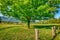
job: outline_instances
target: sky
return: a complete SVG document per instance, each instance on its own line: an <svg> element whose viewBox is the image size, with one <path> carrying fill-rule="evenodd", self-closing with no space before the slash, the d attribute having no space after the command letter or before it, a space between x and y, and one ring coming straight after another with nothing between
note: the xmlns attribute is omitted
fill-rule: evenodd
<svg viewBox="0 0 60 40"><path fill-rule="evenodd" d="M56 14L55 17L55 18L59 18L60 16L60 12Z"/></svg>
<svg viewBox="0 0 60 40"><path fill-rule="evenodd" d="M60 16L60 7L58 10L58 13L55 14L55 18L59 18Z"/></svg>
<svg viewBox="0 0 60 40"><path fill-rule="evenodd" d="M0 12L0 16L4 16L1 14Z"/></svg>

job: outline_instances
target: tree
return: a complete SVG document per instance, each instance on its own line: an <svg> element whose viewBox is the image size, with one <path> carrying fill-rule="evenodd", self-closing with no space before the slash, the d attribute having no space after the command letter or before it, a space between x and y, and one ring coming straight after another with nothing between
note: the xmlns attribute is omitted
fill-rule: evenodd
<svg viewBox="0 0 60 40"><path fill-rule="evenodd" d="M0 24L2 20L0 16Z"/></svg>
<svg viewBox="0 0 60 40"><path fill-rule="evenodd" d="M21 20L27 21L28 25L28 28L30 28L30 20L36 19L40 19L39 20L45 17L53 18L52 17L54 18L54 15L56 11L57 6L56 5L60 3L59 0L58 1L56 0L57 1L51 0L0 0L0 10L3 15L12 16Z"/></svg>

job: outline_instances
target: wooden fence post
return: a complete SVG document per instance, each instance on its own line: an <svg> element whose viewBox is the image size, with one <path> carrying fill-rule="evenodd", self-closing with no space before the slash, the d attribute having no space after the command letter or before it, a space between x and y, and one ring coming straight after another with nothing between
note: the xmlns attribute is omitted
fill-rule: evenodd
<svg viewBox="0 0 60 40"><path fill-rule="evenodd" d="M39 40L39 30L37 29L35 29L35 40Z"/></svg>
<svg viewBox="0 0 60 40"><path fill-rule="evenodd" d="M58 27L58 33L60 33L60 27Z"/></svg>
<svg viewBox="0 0 60 40"><path fill-rule="evenodd" d="M56 34L56 27L54 25L52 28L52 40L55 38Z"/></svg>

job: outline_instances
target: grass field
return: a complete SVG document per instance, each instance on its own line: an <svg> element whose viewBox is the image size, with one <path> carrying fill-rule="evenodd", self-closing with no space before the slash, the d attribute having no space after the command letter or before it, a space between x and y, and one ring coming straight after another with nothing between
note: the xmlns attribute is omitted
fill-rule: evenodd
<svg viewBox="0 0 60 40"><path fill-rule="evenodd" d="M21 26L17 25L12 25L14 26L8 25L10 26L3 25L5 26L1 25L0 26L0 40L35 40L35 33L33 28L29 29L26 27ZM40 28L39 26L39 40L51 40L52 39L52 35L51 32L52 34L51 28ZM53 40L60 40L60 33L59 35L57 31L57 35L55 39ZM37 25L37 27L38 27L38 26Z"/></svg>

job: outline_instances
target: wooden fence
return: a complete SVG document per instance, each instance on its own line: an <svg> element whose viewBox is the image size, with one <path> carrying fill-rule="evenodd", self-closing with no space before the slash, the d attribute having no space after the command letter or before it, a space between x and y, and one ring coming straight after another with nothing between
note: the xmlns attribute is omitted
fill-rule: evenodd
<svg viewBox="0 0 60 40"><path fill-rule="evenodd" d="M54 27L52 23L52 25L50 24L48 25L49 24L44 25L46 24L43 24L39 26L45 26L43 25L47 26L53 26L51 27L52 29L52 40L54 40L54 39L56 36L56 26L60 26L60 24L54 24ZM39 40L39 36L40 32L39 34L39 29L35 28L35 40Z"/></svg>

